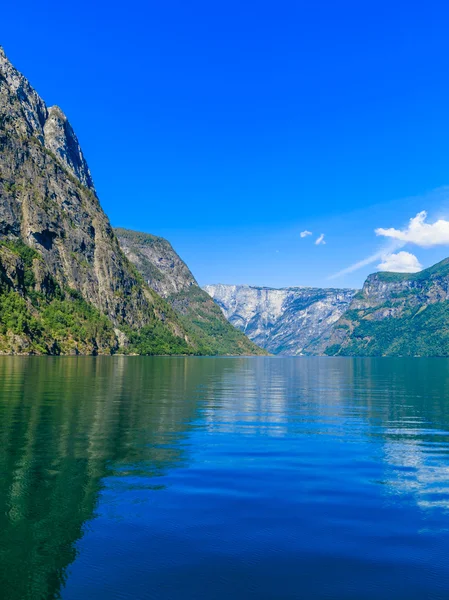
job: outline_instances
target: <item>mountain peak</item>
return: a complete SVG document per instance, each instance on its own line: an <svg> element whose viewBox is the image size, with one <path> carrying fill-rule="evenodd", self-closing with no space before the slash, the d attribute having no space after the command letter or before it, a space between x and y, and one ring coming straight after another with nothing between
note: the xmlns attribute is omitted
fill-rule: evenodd
<svg viewBox="0 0 449 600"><path fill-rule="evenodd" d="M88 166L81 149L78 139L65 114L58 106L54 105L48 109L48 115L43 128L45 147L51 151L68 167L75 177L85 186L89 188L94 188L92 177Z"/></svg>
<svg viewBox="0 0 449 600"><path fill-rule="evenodd" d="M8 89L2 91L10 97L9 106L12 102L20 106L14 117L14 125L23 137L34 137L57 157L70 172L86 187L94 189L93 181L86 161L77 138L66 116L58 106L53 106L48 109L45 103L28 81L11 63L5 54L4 49L0 47L0 74Z"/></svg>
<svg viewBox="0 0 449 600"><path fill-rule="evenodd" d="M22 116L25 123L25 130L21 132L35 137L42 143L44 142L43 133L43 127L47 117L47 109L44 102L33 88L25 77L14 67L7 57L3 47L0 56L0 74L8 86L10 96L18 100L22 109Z"/></svg>

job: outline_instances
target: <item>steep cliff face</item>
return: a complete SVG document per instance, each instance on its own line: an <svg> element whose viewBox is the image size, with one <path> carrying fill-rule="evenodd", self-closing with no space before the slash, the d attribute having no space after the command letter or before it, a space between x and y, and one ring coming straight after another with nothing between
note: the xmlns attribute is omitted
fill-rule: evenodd
<svg viewBox="0 0 449 600"><path fill-rule="evenodd" d="M24 77L14 68L0 49L0 290L0 352L111 352L123 345L145 352L192 352L197 348L171 307L146 285L124 255L97 197L90 172L74 132L61 110L55 106L49 109ZM56 310L57 301L61 315L52 326L48 322ZM6 298L12 304L8 310L5 306ZM16 323L20 310L24 314ZM65 320L67 326L56 327Z"/></svg>
<svg viewBox="0 0 449 600"><path fill-rule="evenodd" d="M149 234L118 228L114 230L125 254L138 270L148 285L165 299L175 311L189 335L196 340L203 354L261 354L265 353L226 320L221 311L206 292L199 287L192 273L167 240Z"/></svg>
<svg viewBox="0 0 449 600"><path fill-rule="evenodd" d="M116 227L114 230L123 251L128 258L137 268L151 288L164 298L198 285L193 275L187 266L176 253L171 245L166 239L149 234L137 232Z"/></svg>
<svg viewBox="0 0 449 600"><path fill-rule="evenodd" d="M368 277L361 291L354 298L347 311L335 325L327 342L318 349L329 355L394 356L449 356L449 258L416 274L387 273L379 272Z"/></svg>
<svg viewBox="0 0 449 600"><path fill-rule="evenodd" d="M288 288L278 289L238 285L218 285L205 285L205 290L222 309L227 319L257 344L275 354L297 355L307 353L309 344L327 333L348 307L356 291L351 289Z"/></svg>
<svg viewBox="0 0 449 600"><path fill-rule="evenodd" d="M59 107L53 106L48 109L47 117L43 129L45 147L56 155L66 166L75 177L87 188L94 189L93 181L86 161L83 154L77 138L71 126L66 117Z"/></svg>

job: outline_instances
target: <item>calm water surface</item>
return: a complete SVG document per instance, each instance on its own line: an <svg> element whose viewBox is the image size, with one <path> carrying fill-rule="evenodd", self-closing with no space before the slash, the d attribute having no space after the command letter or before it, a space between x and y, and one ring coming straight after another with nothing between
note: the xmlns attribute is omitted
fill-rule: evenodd
<svg viewBox="0 0 449 600"><path fill-rule="evenodd" d="M62 598L66 600L133 599L382 599L447 599L449 595L449 360L441 359L226 358L14 358L0 358L0 596L8 600Z"/></svg>

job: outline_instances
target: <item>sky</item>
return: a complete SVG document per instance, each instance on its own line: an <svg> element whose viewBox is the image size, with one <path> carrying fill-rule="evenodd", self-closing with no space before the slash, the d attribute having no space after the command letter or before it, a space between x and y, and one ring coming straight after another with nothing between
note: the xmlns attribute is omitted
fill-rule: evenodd
<svg viewBox="0 0 449 600"><path fill-rule="evenodd" d="M200 282L282 286L360 287L368 274L380 268L415 271L449 256L449 4L445 2L359 1L189 1L65 2L25 0L1 6L0 43L13 64L24 73L48 105L58 104L67 115L78 136L93 175L100 200L112 224L167 237Z"/></svg>

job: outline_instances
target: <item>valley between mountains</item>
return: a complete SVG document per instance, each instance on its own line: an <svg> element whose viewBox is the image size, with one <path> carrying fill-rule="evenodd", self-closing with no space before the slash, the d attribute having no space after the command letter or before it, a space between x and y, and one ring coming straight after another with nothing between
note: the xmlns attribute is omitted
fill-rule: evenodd
<svg viewBox="0 0 449 600"><path fill-rule="evenodd" d="M289 288L277 290L247 286L215 285L206 286L206 290L214 297L228 319L251 339L274 354L346 356L449 356L449 258L435 265L414 274L381 272L370 275L365 282L362 290L306 288Z"/></svg>

